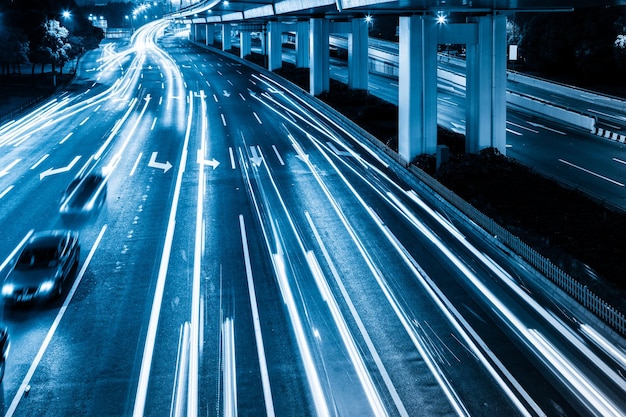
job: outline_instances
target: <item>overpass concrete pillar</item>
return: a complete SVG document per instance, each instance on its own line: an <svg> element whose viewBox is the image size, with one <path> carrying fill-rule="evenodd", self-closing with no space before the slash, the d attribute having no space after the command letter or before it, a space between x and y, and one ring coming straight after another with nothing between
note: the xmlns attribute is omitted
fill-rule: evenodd
<svg viewBox="0 0 626 417"><path fill-rule="evenodd" d="M200 25L198 24L192 24L192 26L190 32L190 37L192 41L197 42L200 38L199 34L200 30Z"/></svg>
<svg viewBox="0 0 626 417"><path fill-rule="evenodd" d="M348 84L349 88L367 90L368 88L368 77L369 73L368 66L368 23L362 18L355 18L351 20L351 30L348 36Z"/></svg>
<svg viewBox="0 0 626 417"><path fill-rule="evenodd" d="M416 156L424 153L433 155L436 151L437 139L437 68L436 64L437 46L437 37L436 22L433 17L425 16L400 16L399 21L399 94L398 147L400 156L409 162Z"/></svg>
<svg viewBox="0 0 626 417"><path fill-rule="evenodd" d="M277 21L270 21L267 26L268 46L267 44L268 64L268 70L272 71L282 67L282 24Z"/></svg>
<svg viewBox="0 0 626 417"><path fill-rule="evenodd" d="M329 21L323 18L310 18L310 94L316 95L329 90Z"/></svg>
<svg viewBox="0 0 626 417"><path fill-rule="evenodd" d="M309 68L309 21L298 21L296 24L296 33L295 46L296 60L295 65L299 68Z"/></svg>
<svg viewBox="0 0 626 417"><path fill-rule="evenodd" d="M231 48L231 24L227 23L223 23L222 26L222 50L225 51L229 51Z"/></svg>
<svg viewBox="0 0 626 417"><path fill-rule="evenodd" d="M497 148L502 154L506 154L506 17L502 15L490 16L473 17L471 21L477 25L477 43L467 45L467 79L466 92L467 102L466 153L476 153L485 148L492 147Z"/></svg>
<svg viewBox="0 0 626 417"><path fill-rule="evenodd" d="M251 32L245 31L240 31L240 58L244 58L251 53Z"/></svg>
<svg viewBox="0 0 626 417"><path fill-rule="evenodd" d="M215 28L213 24L207 24L206 27L206 45L213 45L215 38Z"/></svg>

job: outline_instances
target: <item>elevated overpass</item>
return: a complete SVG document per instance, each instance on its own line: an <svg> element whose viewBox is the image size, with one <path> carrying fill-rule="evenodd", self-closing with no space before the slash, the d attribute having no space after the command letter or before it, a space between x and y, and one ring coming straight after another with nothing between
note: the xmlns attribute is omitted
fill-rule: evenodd
<svg viewBox="0 0 626 417"><path fill-rule="evenodd" d="M514 12L568 12L577 8L626 5L626 0L323 0L201 0L188 2L186 6L170 12L167 18L190 25L193 40L213 44L216 30L221 31L222 49L230 51L233 32L240 36L240 53L242 57L251 53L251 33L260 32L269 71L282 67L282 32L295 32L296 66L310 68L310 93L316 95L329 89L329 37L331 33L343 33L348 35L349 88L368 89L368 25L365 16L388 15L398 16L399 54L399 92L398 149L401 157L408 163L418 154L435 154L437 142L437 44L466 44L467 55L466 152L474 153L488 147L496 147L502 154L506 154L506 16Z"/></svg>

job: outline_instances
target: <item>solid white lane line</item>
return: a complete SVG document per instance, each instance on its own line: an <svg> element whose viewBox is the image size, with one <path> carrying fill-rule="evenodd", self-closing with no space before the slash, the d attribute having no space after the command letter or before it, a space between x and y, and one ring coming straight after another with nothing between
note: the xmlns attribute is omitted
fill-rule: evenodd
<svg viewBox="0 0 626 417"><path fill-rule="evenodd" d="M275 415L267 366L260 323L257 300L255 291L248 244L243 214L239 215L239 219L241 235L247 279L249 296L250 300L253 319L253 323L255 332L255 339L257 347L261 377L265 402L266 416L271 417Z"/></svg>
<svg viewBox="0 0 626 417"><path fill-rule="evenodd" d="M236 167L235 163L234 154L232 147L229 147L229 152L231 164L232 169L235 169Z"/></svg>
<svg viewBox="0 0 626 417"><path fill-rule="evenodd" d="M176 181L172 204L170 211L165 239L151 312L144 349L133 413L133 417L142 417L144 413L149 378L153 354L165 283L168 270L175 226L175 220L180 196L180 192L182 184L182 177L185 170L192 120L193 100L190 100L190 105L187 125L183 148Z"/></svg>
<svg viewBox="0 0 626 417"><path fill-rule="evenodd" d="M285 164L282 158L275 145L272 145L272 147L281 165L285 165Z"/></svg>
<svg viewBox="0 0 626 417"><path fill-rule="evenodd" d="M142 157L142 152L140 152L129 174L129 176L133 176L135 172Z"/></svg>
<svg viewBox="0 0 626 417"><path fill-rule="evenodd" d="M101 230L74 282L72 287L65 300L49 330L41 346L17 392L5 414L5 417L9 417L13 415L31 380L33 375L50 343L58 327L77 288L80 283L91 260L108 226L104 225Z"/></svg>
<svg viewBox="0 0 626 417"><path fill-rule="evenodd" d="M604 176L595 172L589 170L562 159L558 159L558 161L565 164L597 177L612 183L621 187L625 187L625 184L621 183L610 178Z"/></svg>
<svg viewBox="0 0 626 417"><path fill-rule="evenodd" d="M262 122L258 115L257 116L256 112L253 112L253 114L259 124L262 124Z"/></svg>

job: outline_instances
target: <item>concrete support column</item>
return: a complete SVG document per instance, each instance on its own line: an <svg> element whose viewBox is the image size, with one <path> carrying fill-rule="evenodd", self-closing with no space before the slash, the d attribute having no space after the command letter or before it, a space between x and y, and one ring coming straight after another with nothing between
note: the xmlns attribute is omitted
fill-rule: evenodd
<svg viewBox="0 0 626 417"><path fill-rule="evenodd" d="M251 53L251 32L246 32L240 31L240 58L243 58Z"/></svg>
<svg viewBox="0 0 626 417"><path fill-rule="evenodd" d="M190 31L190 36L192 41L196 42L199 38L199 34L200 26L199 24L193 24L192 22L192 27Z"/></svg>
<svg viewBox="0 0 626 417"><path fill-rule="evenodd" d="M506 154L506 23L505 16L496 16L483 16L472 19L477 25L477 43L467 45L467 84L466 88L467 104L466 153L476 153L485 148L496 147L502 154Z"/></svg>
<svg viewBox="0 0 626 417"><path fill-rule="evenodd" d="M329 22L323 18L310 18L310 94L317 95L324 91L329 91Z"/></svg>
<svg viewBox="0 0 626 417"><path fill-rule="evenodd" d="M349 88L367 90L368 88L368 77L369 73L368 66L368 23L362 18L355 18L350 21L351 26L351 30L348 36L348 84Z"/></svg>
<svg viewBox="0 0 626 417"><path fill-rule="evenodd" d="M207 24L206 27L206 45L213 45L213 44L215 37L215 28L213 24Z"/></svg>
<svg viewBox="0 0 626 417"><path fill-rule="evenodd" d="M309 21L298 21L296 24L296 36L295 45L296 61L295 65L299 68L309 68L309 44L310 46L309 37Z"/></svg>
<svg viewBox="0 0 626 417"><path fill-rule="evenodd" d="M277 21L270 21L267 26L268 46L267 44L268 64L268 70L272 71L282 67L282 24Z"/></svg>
<svg viewBox="0 0 626 417"><path fill-rule="evenodd" d="M437 68L436 64L437 46L437 35L435 18L427 16L400 16L399 21L399 119L398 146L400 156L409 162L416 156L423 154L432 154L436 153L437 135Z"/></svg>
<svg viewBox="0 0 626 417"><path fill-rule="evenodd" d="M222 50L225 51L229 51L231 48L231 24L227 23L223 23L222 26Z"/></svg>

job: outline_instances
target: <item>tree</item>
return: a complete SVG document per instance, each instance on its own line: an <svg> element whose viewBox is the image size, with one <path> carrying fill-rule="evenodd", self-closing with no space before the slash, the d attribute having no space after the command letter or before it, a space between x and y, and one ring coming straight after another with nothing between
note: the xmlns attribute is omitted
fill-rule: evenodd
<svg viewBox="0 0 626 417"><path fill-rule="evenodd" d="M4 46L0 50L0 64L2 67L2 75L9 76L11 66L13 66L13 73L17 70L18 74L21 74L20 64L28 62L29 43L25 33L21 29L8 26L0 27L0 44Z"/></svg>

